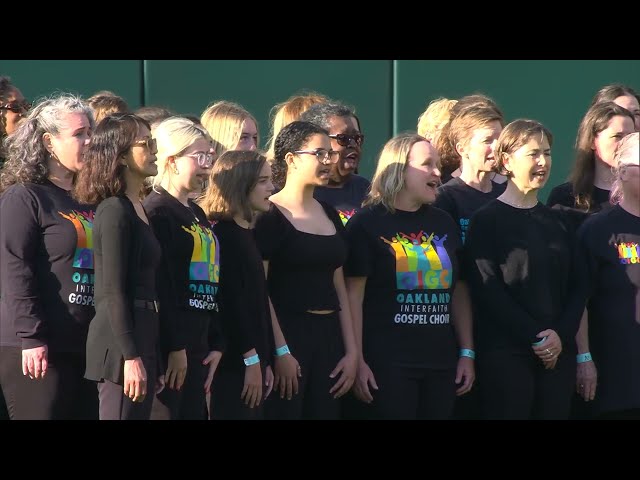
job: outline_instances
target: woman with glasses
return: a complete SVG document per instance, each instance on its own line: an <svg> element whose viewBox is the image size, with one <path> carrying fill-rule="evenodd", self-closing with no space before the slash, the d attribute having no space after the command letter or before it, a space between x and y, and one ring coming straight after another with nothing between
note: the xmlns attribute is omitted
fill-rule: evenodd
<svg viewBox="0 0 640 480"><path fill-rule="evenodd" d="M338 160L332 164L328 184L317 187L314 192L314 198L327 203L336 209L344 226L361 207L370 184L368 180L356 173L360 162L364 137L360 130L360 123L353 110L345 105L334 103L318 103L310 107L301 115L300 119L314 124L328 131L332 149L339 154Z"/></svg>
<svg viewBox="0 0 640 480"><path fill-rule="evenodd" d="M100 420L144 420L150 417L154 393L162 389L164 380L158 349L158 296L156 281L161 254L161 248L154 234L140 199L145 177L156 175L156 142L151 136L149 123L132 114L118 114L105 117L97 127L86 155L87 162L75 186L75 195L80 201L98 205L94 220L93 238L95 266L95 294L96 314L89 327L86 349L87 366L85 376L98 384L99 410Z"/></svg>
<svg viewBox="0 0 640 480"><path fill-rule="evenodd" d="M3 153L3 148L4 138L16 130L20 121L26 117L27 113L31 107L31 104L25 100L21 92L16 86L11 83L10 78L4 76L0 76L0 168L4 162L5 156Z"/></svg>
<svg viewBox="0 0 640 480"><path fill-rule="evenodd" d="M338 419L340 414L338 398L344 395L353 383L357 360L352 326L342 270L347 254L340 218L332 207L313 198L314 188L328 183L332 164L338 161L339 153L332 150L328 131L308 122L296 121L282 128L275 141L275 158L272 166L274 179L285 186L271 198L271 209L258 218L255 229L258 246L262 256L267 277L276 349L274 362L276 395L271 395L265 405L267 419Z"/></svg>
<svg viewBox="0 0 640 480"><path fill-rule="evenodd" d="M350 256L346 267L347 285L359 354L358 374L354 390L360 400L372 406L371 412L376 419L448 419L452 413L456 396L470 392L475 376L471 315L467 290L459 288L459 250L461 246L459 229L448 214L432 206L440 180L439 157L433 146L424 138L416 134L406 133L394 137L383 147L364 208L347 223Z"/></svg>
<svg viewBox="0 0 640 480"><path fill-rule="evenodd" d="M78 202L72 198L70 192L78 174L86 165L85 158L94 125L90 108L76 96L64 94L41 101L6 140L8 158L0 176L0 281L2 288L0 307L0 383L12 419L97 419L97 402L93 385L84 379L85 347L88 326L94 313L92 230L94 208L90 202Z"/></svg>
<svg viewBox="0 0 640 480"><path fill-rule="evenodd" d="M270 205L269 198L272 194L271 169L266 157L254 151L227 151L217 159L211 173L211 182L202 204L211 219L216 222L213 229L219 240L222 252L220 298L221 314L225 335L225 353L214 378L215 387L211 396L211 419L244 420L263 419L263 399L267 398L273 386L272 356L275 349L263 262L255 242L253 228L256 216L260 213L269 211Z"/></svg>
<svg viewBox="0 0 640 480"><path fill-rule="evenodd" d="M163 361L167 366L165 375L166 387L157 397L151 419L169 418L179 420L202 419L205 408L205 394L209 392L214 372L221 356L220 333L218 325L218 293L220 269L220 251L218 242L202 209L188 197L191 192L201 190L209 175L214 159L214 153L205 129L184 117L171 117L161 122L153 131L157 142L157 159L158 173L153 180L153 190L144 200L143 205L163 252L157 284L158 295L163 300L160 315L160 342Z"/></svg>
<svg viewBox="0 0 640 480"><path fill-rule="evenodd" d="M578 365L597 365L597 377L577 381L576 388L584 400L594 401L592 413L599 418L614 419L640 419L640 383L637 374L640 368L640 360L637 347L640 341L640 158L639 133L635 132L624 137L619 143L613 158L615 163L611 196L612 208L594 215L584 222L578 232L585 254L583 260L587 263L589 275L588 325L578 342L579 348L577 358Z"/></svg>

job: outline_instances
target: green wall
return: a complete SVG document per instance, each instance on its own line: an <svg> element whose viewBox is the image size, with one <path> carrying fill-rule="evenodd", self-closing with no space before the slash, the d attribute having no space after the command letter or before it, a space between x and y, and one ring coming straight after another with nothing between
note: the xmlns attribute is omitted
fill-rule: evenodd
<svg viewBox="0 0 640 480"><path fill-rule="evenodd" d="M111 90L125 98L133 109L143 105L163 105L181 113L200 114L209 103L221 99L236 101L253 113L259 122L261 142L265 143L269 133L268 114L273 105L304 89L317 91L356 107L366 138L361 173L370 177L375 167L375 160L381 147L394 133L415 129L418 117L430 101L440 96L455 98L472 93L481 92L493 97L503 109L507 121L523 117L533 118L544 123L554 135L552 176L543 196L556 184L564 181L572 163L572 148L579 122L595 92L603 85L615 82L625 83L640 92L640 60L414 60L95 60L0 60L0 74L9 75L27 98L32 99L58 90L75 92L87 97L101 89Z"/></svg>

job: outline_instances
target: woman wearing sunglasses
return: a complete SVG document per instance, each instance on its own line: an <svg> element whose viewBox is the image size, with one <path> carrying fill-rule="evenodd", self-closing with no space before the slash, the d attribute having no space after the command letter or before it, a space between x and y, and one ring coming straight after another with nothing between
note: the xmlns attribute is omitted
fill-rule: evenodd
<svg viewBox="0 0 640 480"><path fill-rule="evenodd" d="M0 168L4 162L5 155L2 153L4 138L16 130L20 121L25 118L27 113L31 109L31 104L25 100L21 92L16 86L12 84L9 78L4 76L0 76Z"/></svg>
<svg viewBox="0 0 640 480"><path fill-rule="evenodd" d="M99 411L100 419L117 420L149 420L155 391L162 390L164 379L158 352L158 300L156 278L161 255L161 250L140 200L145 178L156 174L156 142L151 136L149 124L133 114L119 114L105 117L97 127L86 155L86 165L75 186L75 196L81 201L98 205L94 220L93 238L95 265L95 292L96 314L89 327L86 349L87 364L85 377L98 383Z"/></svg>
<svg viewBox="0 0 640 480"><path fill-rule="evenodd" d="M614 165L611 202L614 206L585 220L578 232L585 253L584 260L588 266L589 276L588 328L581 329L578 338L578 369L592 369L593 375L585 375L576 382L577 393L586 401L594 400L592 413L600 418L613 419L640 419L640 383L637 374L640 368L640 360L637 347L640 341L640 158L639 132L626 135L619 143L613 158Z"/></svg>
<svg viewBox="0 0 640 480"><path fill-rule="evenodd" d="M336 209L344 225L361 208L370 184L367 179L357 174L359 163L361 158L364 136L360 131L360 123L352 109L339 103L319 103L312 106L301 115L300 119L314 124L327 130L332 143L331 148L339 154L338 160L332 164L328 184L317 187L314 192L314 196L317 200L326 202Z"/></svg>
<svg viewBox="0 0 640 480"><path fill-rule="evenodd" d="M165 377L167 387L157 396L151 419L169 418L177 420L202 419L205 408L205 395L209 392L214 372L221 356L220 335L218 324L218 289L220 270L220 251L218 242L202 209L189 198L190 193L201 190L213 164L214 156L206 130L190 120L180 117L171 117L161 122L154 131L158 147L157 159L158 173L154 179L152 192L146 197L143 204L163 252L157 284L159 297L163 300L160 315L160 342L163 361L167 366Z"/></svg>
<svg viewBox="0 0 640 480"><path fill-rule="evenodd" d="M338 161L339 154L331 149L331 141L326 130L305 121L295 121L283 128L275 140L274 179L285 186L278 193L270 197L272 204L270 210L258 218L255 229L258 246L263 258L272 307L271 311L275 341L275 395L271 395L265 405L267 419L338 419L340 414L338 399L349 390L354 380L357 360L354 337L342 269L347 253L340 219L332 207L313 198L314 187L328 184L332 164Z"/></svg>
<svg viewBox="0 0 640 480"><path fill-rule="evenodd" d="M88 326L94 314L92 231L94 207L89 203L75 201L69 194L78 174L86 165L85 157L94 125L90 107L73 95L64 94L41 101L6 141L8 157L0 175L0 277L2 289L0 308L0 382L12 419L97 419L97 404L94 385L84 379L85 347Z"/></svg>

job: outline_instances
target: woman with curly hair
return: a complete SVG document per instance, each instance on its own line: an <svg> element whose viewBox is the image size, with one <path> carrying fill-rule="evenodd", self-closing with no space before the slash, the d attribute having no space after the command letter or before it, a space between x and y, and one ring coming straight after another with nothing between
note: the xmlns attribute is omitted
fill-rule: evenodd
<svg viewBox="0 0 640 480"><path fill-rule="evenodd" d="M0 303L0 383L12 419L52 419L97 418L97 405L95 391L91 384L83 379L85 364L85 345L89 323L94 313L92 233L93 207L75 200L69 195L77 175L85 165L85 157L94 125L91 109L77 97L66 94L41 101L7 139L7 161L0 175L0 242L2 299Z"/></svg>

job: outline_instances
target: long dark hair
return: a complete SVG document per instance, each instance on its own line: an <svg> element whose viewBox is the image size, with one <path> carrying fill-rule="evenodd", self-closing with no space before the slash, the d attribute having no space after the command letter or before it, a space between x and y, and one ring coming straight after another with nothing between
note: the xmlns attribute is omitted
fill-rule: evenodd
<svg viewBox="0 0 640 480"><path fill-rule="evenodd" d="M90 205L98 205L102 200L114 196L121 196L125 194L127 187L125 179L125 171L126 167L120 160L133 145L142 126L150 128L148 122L133 114L118 114L105 117L98 125L92 137L91 143L85 156L86 164L78 176L73 192L73 196L82 203Z"/></svg>
<svg viewBox="0 0 640 480"><path fill-rule="evenodd" d="M575 145L575 162L569 179L572 184L576 207L586 211L590 210L592 204L595 178L596 163L595 152L592 147L597 134L606 129L611 119L616 116L625 116L634 121L633 115L626 109L612 102L602 102L591 106L581 121Z"/></svg>

